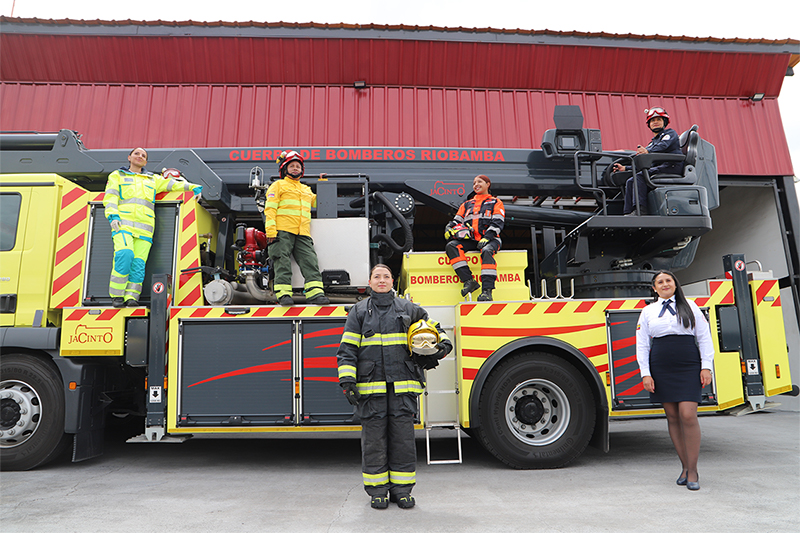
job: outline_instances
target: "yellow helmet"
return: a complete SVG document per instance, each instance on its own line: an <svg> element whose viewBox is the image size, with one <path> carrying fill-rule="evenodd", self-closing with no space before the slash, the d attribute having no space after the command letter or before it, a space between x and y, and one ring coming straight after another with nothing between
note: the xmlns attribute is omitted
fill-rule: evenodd
<svg viewBox="0 0 800 533"><path fill-rule="evenodd" d="M436 328L428 322L424 320L420 320L409 327L408 336L408 344L410 352L420 355L432 355L438 352L438 348L436 346L439 342L439 334Z"/></svg>

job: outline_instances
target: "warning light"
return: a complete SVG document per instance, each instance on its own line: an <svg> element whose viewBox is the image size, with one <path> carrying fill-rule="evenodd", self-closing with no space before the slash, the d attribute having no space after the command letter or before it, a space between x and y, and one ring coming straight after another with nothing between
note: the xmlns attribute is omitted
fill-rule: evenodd
<svg viewBox="0 0 800 533"><path fill-rule="evenodd" d="M71 381L68 386L69 388L69 390L73 390L73 391L77 389L77 383L73 381Z"/></svg>
<svg viewBox="0 0 800 533"><path fill-rule="evenodd" d="M779 378L781 377L780 365L778 364L776 364L775 367L776 373L776 377Z"/></svg>
<svg viewBox="0 0 800 533"><path fill-rule="evenodd" d="M611 385L610 372L606 372L606 386L610 386Z"/></svg>

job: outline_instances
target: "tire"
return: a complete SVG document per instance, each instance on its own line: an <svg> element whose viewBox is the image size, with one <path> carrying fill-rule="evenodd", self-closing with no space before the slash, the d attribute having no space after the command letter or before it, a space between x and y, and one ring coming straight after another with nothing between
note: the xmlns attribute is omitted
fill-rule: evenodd
<svg viewBox="0 0 800 533"><path fill-rule="evenodd" d="M0 365L0 465L3 470L29 470L52 460L62 452L70 441L64 432L65 399L60 375L52 363L35 356L20 354L3 355Z"/></svg>
<svg viewBox="0 0 800 533"><path fill-rule="evenodd" d="M479 404L480 425L477 429L480 442L488 451L505 464L517 469L546 468L557 468L565 466L583 453L594 431L596 414L593 397L586 381L574 367L562 359L545 353L535 352L511 356L499 364L490 374L481 393Z"/></svg>

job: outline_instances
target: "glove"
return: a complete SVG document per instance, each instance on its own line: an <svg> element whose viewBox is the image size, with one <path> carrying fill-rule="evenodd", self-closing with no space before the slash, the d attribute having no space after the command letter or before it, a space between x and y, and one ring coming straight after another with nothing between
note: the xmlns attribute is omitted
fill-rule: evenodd
<svg viewBox="0 0 800 533"><path fill-rule="evenodd" d="M345 382L340 384L343 390L343 392L347 400L351 405L356 406L361 395L357 389L356 383L352 382Z"/></svg>
<svg viewBox="0 0 800 533"><path fill-rule="evenodd" d="M453 234L452 230L448 228L445 229L444 236L445 240L450 240Z"/></svg>
<svg viewBox="0 0 800 533"><path fill-rule="evenodd" d="M110 225L112 230L112 232L118 232L120 229L121 224L119 220L114 219L110 221Z"/></svg>
<svg viewBox="0 0 800 533"><path fill-rule="evenodd" d="M192 191L198 201L200 201L202 192L202 186L197 186L193 187Z"/></svg>
<svg viewBox="0 0 800 533"><path fill-rule="evenodd" d="M489 242L489 239L485 237L481 239L477 244L478 249L482 250Z"/></svg>
<svg viewBox="0 0 800 533"><path fill-rule="evenodd" d="M433 369L438 366L439 362L438 353L431 355L418 355L416 354L412 357L417 365L426 370Z"/></svg>
<svg viewBox="0 0 800 533"><path fill-rule="evenodd" d="M448 343L441 342L436 345L436 347L438 350L434 356L439 360L444 358L452 349L452 345Z"/></svg>

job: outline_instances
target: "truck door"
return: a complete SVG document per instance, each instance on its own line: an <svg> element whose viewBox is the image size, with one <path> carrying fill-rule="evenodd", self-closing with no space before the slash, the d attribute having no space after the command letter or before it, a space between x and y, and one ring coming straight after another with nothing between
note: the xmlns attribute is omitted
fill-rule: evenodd
<svg viewBox="0 0 800 533"><path fill-rule="evenodd" d="M2 256L0 263L0 326L14 326L18 299L20 266L22 259L26 221L26 217L19 214L27 212L30 195L30 188L22 187L7 191L5 187L0 194L0 252Z"/></svg>

